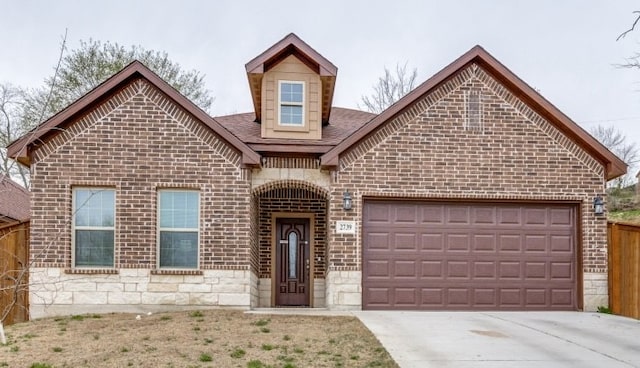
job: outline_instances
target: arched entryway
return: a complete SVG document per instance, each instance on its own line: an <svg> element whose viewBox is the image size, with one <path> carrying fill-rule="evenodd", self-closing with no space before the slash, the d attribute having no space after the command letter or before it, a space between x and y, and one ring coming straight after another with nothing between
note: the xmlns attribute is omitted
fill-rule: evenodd
<svg viewBox="0 0 640 368"><path fill-rule="evenodd" d="M259 299L258 306L263 307L325 307L325 286L327 242L327 211L328 191L306 182L289 180L269 183L257 188L253 192L254 213L257 232L254 253L256 254L259 279L258 288Z"/></svg>

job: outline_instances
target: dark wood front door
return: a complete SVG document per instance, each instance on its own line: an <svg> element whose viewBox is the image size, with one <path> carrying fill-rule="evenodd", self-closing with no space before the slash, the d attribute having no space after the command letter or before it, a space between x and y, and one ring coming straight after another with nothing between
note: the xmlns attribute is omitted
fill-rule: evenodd
<svg viewBox="0 0 640 368"><path fill-rule="evenodd" d="M309 280L310 272L310 220L307 218L278 218L276 221L276 281L276 306L309 306L310 297L309 290L310 284Z"/></svg>

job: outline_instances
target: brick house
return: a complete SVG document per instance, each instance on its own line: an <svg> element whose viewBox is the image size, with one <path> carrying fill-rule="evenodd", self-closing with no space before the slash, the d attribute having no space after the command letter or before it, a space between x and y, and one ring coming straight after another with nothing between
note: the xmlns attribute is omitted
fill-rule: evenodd
<svg viewBox="0 0 640 368"><path fill-rule="evenodd" d="M246 64L254 112L212 118L137 61L8 147L10 156L31 167L32 213L31 255L39 255L32 270L31 308L34 316L68 313L220 306L247 308L301 306L338 309L592 310L607 303L607 245L605 216L594 214L594 197L604 195L606 181L626 172L625 164L488 53L477 45L379 115L331 106L338 68L292 33Z"/></svg>

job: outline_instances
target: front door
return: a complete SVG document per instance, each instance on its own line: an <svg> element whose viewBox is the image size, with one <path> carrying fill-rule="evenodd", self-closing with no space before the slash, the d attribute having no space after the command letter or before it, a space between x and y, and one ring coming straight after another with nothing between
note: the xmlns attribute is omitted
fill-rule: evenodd
<svg viewBox="0 0 640 368"><path fill-rule="evenodd" d="M310 218L276 218L276 273L275 282L276 306L310 306L310 295L309 291L310 283Z"/></svg>

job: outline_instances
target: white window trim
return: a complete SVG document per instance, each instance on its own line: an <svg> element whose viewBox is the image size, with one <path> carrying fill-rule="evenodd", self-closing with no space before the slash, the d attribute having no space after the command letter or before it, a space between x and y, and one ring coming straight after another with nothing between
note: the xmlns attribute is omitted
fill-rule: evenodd
<svg viewBox="0 0 640 368"><path fill-rule="evenodd" d="M164 270L196 270L200 269L200 253L201 235L200 231L201 209L201 192L196 189L181 189L163 188L157 190L156 205L157 209L156 210L156 237L157 241L156 248L156 268ZM197 217L198 228L162 228L160 224L160 194L163 192L184 192L197 193L198 197L198 210L197 212L198 218ZM172 232L197 232L196 267L160 267L160 251L161 231Z"/></svg>
<svg viewBox="0 0 640 368"><path fill-rule="evenodd" d="M282 126L291 127L302 127L306 126L306 115L305 111L306 97L306 87L304 81L300 81L278 80L278 89L277 93L278 97L278 125ZM285 102L281 101L281 89L283 83L290 84L298 84L302 86L302 102ZM283 105L290 106L302 106L302 123L300 124L281 123L281 108Z"/></svg>
<svg viewBox="0 0 640 368"><path fill-rule="evenodd" d="M116 222L117 218L116 211L117 194L115 188L111 187L89 187L79 186L77 187L72 187L72 210L71 233L71 260L72 268L91 269L111 269L115 268L116 260ZM113 205L114 213L114 223L112 227L84 226L76 226L76 217L77 213L76 204L76 192L79 190L86 190L97 191L108 190L114 192L114 201ZM110 230L114 232L113 255L113 265L109 266L76 266L76 230Z"/></svg>

